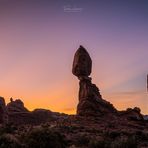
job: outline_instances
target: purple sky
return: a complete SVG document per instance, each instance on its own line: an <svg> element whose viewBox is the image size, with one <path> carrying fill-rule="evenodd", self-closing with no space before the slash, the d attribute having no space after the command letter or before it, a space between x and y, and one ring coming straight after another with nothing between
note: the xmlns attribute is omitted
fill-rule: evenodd
<svg viewBox="0 0 148 148"><path fill-rule="evenodd" d="M119 109L125 109L129 107L139 106L144 114L148 114L148 95L146 92L146 76L148 72L148 65L147 61L148 55L148 0L71 0L13 0L15 1L2 0L0 3L0 64L0 95L6 98L7 103L10 97L21 98L27 107L31 110L38 107L47 108L56 111L70 113L74 113L77 104L78 82L77 78L73 76L71 72L73 57L76 50L81 43L88 51L93 61L93 69L92 73L93 81L99 88L104 98L111 102Z"/></svg>

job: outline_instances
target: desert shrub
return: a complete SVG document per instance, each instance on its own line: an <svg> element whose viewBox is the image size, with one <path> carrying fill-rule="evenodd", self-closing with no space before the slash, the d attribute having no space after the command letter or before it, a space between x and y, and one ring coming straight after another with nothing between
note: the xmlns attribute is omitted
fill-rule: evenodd
<svg viewBox="0 0 148 148"><path fill-rule="evenodd" d="M91 139L88 145L89 148L109 148L110 146L110 141L108 141L104 139L101 140Z"/></svg>
<svg viewBox="0 0 148 148"><path fill-rule="evenodd" d="M5 135L1 135L0 138L0 148L22 148L20 144L19 144L17 140L14 136L7 134L3 134Z"/></svg>
<svg viewBox="0 0 148 148"><path fill-rule="evenodd" d="M78 136L77 136L75 140L75 145L78 146L87 146L89 142L89 137L87 135L83 134Z"/></svg>
<svg viewBox="0 0 148 148"><path fill-rule="evenodd" d="M120 137L121 133L119 131L111 130L113 131L105 130L107 131L103 131L103 137L104 137L107 138L105 137L116 139L114 138Z"/></svg>
<svg viewBox="0 0 148 148"><path fill-rule="evenodd" d="M125 139L125 138L116 139L116 140L112 142L111 147L112 148L137 148L137 141L135 136L132 136Z"/></svg>
<svg viewBox="0 0 148 148"><path fill-rule="evenodd" d="M144 141L148 141L148 132L141 132L141 135L138 136L138 138Z"/></svg>
<svg viewBox="0 0 148 148"><path fill-rule="evenodd" d="M112 131L109 133L109 137L114 139L115 138L119 137L120 136L120 132L116 131Z"/></svg>
<svg viewBox="0 0 148 148"><path fill-rule="evenodd" d="M15 126L11 124L5 124L7 125L3 125L0 129L0 133L1 135L7 133L12 133L16 130L17 130L16 126Z"/></svg>
<svg viewBox="0 0 148 148"><path fill-rule="evenodd" d="M47 128L41 128L37 129L33 129L31 132L27 133L24 139L24 143L26 146L26 148L65 148L66 144L65 139L64 141L64 136L63 136L59 133L53 130L51 130Z"/></svg>
<svg viewBox="0 0 148 148"><path fill-rule="evenodd" d="M109 122L108 125L109 128L115 128L115 125L117 125L113 122Z"/></svg>

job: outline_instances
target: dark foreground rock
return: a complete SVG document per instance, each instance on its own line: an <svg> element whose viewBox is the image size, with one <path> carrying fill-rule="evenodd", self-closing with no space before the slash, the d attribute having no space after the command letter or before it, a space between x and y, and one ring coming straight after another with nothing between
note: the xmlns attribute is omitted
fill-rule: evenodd
<svg viewBox="0 0 148 148"><path fill-rule="evenodd" d="M140 120L141 121L130 120L126 118L123 118L107 114L106 116L98 117L93 117L89 116L87 117L81 116L71 115L64 117L63 116L57 120L53 121L49 121L43 124L40 124L37 126L29 124L27 125L17 125L9 124L0 126L0 147L6 145L6 148L8 147L8 143L13 145L13 147L17 148L21 147L22 148L45 148L50 146L50 148L65 148L148 148L148 122Z"/></svg>

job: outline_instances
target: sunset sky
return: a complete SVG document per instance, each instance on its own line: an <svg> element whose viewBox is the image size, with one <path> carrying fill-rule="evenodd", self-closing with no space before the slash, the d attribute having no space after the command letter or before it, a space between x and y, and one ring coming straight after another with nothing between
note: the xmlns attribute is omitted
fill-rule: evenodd
<svg viewBox="0 0 148 148"><path fill-rule="evenodd" d="M71 114L75 112L78 101L78 97L79 81L71 72L74 53L78 49L79 45L83 45L88 51L93 61L93 67L91 76L93 81L99 88L103 98L111 102L119 110L137 106L141 108L142 113L148 114L148 94L146 90L146 76L148 73L148 0L0 0L0 96L4 97L8 103L10 97L16 98L20 98L28 109L32 110L36 108L42 108L49 109L53 111L63 112Z"/></svg>

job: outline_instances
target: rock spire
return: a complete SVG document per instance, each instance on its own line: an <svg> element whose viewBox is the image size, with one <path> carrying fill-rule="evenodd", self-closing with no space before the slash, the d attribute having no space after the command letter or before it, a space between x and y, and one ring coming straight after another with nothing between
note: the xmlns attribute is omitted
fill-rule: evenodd
<svg viewBox="0 0 148 148"><path fill-rule="evenodd" d="M80 46L78 50L76 52L74 56L72 71L73 74L78 77L79 81L80 79L79 86L79 102L77 108L77 115L87 116L90 115L94 116L98 115L102 115L107 113L116 112L116 109L113 107L114 106L105 100L103 100L98 88L94 83L93 85L91 81L92 79L88 76L91 74L92 66L92 61L90 56L86 49L82 46Z"/></svg>

